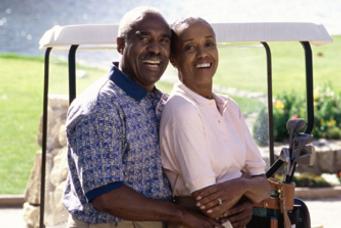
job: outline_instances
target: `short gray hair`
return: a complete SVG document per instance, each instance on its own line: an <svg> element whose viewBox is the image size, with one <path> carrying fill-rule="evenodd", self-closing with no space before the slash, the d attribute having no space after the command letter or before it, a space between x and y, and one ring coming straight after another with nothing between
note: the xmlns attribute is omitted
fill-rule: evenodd
<svg viewBox="0 0 341 228"><path fill-rule="evenodd" d="M119 25L118 32L118 37L126 37L129 32L133 29L134 24L140 20L141 19L147 14L151 14L158 15L163 18L163 17L159 11L155 8L147 6L140 6L142 7L137 7L127 12L122 18Z"/></svg>

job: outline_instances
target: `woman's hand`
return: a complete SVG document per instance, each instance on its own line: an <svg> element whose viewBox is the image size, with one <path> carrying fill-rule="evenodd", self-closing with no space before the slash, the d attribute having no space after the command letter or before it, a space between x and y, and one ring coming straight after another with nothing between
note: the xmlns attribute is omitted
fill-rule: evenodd
<svg viewBox="0 0 341 228"><path fill-rule="evenodd" d="M236 204L246 192L246 189L243 187L244 183L244 178L239 178L210 186L192 193L193 197L197 200L197 206L208 216L212 218L218 219L224 216L225 211L226 212Z"/></svg>
<svg viewBox="0 0 341 228"><path fill-rule="evenodd" d="M270 183L269 182L266 178L265 175L260 175L262 176L246 177L245 176L245 181L246 185L245 186L247 189L245 196L255 203L258 203L265 199L269 197L271 189Z"/></svg>

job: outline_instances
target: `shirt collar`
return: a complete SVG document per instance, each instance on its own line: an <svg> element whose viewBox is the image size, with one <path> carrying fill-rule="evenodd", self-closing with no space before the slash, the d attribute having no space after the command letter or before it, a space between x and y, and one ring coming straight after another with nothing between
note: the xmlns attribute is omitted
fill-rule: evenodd
<svg viewBox="0 0 341 228"><path fill-rule="evenodd" d="M183 92L181 93L185 93L189 96L198 104L204 104L209 105L215 102L213 99L209 99L202 96L195 92L189 88L184 84L181 82L177 85L176 86L176 90L179 90Z"/></svg>
<svg viewBox="0 0 341 228"><path fill-rule="evenodd" d="M215 99L208 99L198 94L190 89L185 85L181 82L179 84L175 85L175 90L181 93L185 93L186 94L199 105L206 105L210 106L214 105L218 106L219 111L221 111L221 112L226 108L228 107L229 102L229 98L225 97L222 97L214 93L213 94L213 98Z"/></svg>
<svg viewBox="0 0 341 228"><path fill-rule="evenodd" d="M109 79L111 80L119 87L128 95L138 101L140 101L148 94L147 90L137 83L129 78L128 76L121 71L114 65L111 69L109 75Z"/></svg>

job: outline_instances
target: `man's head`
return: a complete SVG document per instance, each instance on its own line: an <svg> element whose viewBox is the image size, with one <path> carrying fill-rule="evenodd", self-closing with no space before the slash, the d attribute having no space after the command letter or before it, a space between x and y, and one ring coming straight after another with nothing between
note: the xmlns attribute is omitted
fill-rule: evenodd
<svg viewBox="0 0 341 228"><path fill-rule="evenodd" d="M152 90L155 84L164 72L169 62L171 32L168 24L159 12L154 9L140 7L128 12L122 19L119 26L117 41L117 50L122 56L120 63L120 69L139 84L148 90Z"/></svg>
<svg viewBox="0 0 341 228"><path fill-rule="evenodd" d="M180 79L185 85L194 90L197 87L201 87L212 84L212 79L216 71L218 64L218 53L215 34L210 24L202 18L195 18L192 17L176 22L171 26L174 34L172 37L172 45L171 62L178 70Z"/></svg>

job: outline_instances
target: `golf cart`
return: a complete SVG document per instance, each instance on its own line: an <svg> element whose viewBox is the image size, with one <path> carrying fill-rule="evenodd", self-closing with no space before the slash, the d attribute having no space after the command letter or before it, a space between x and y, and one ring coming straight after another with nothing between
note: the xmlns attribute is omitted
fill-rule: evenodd
<svg viewBox="0 0 341 228"><path fill-rule="evenodd" d="M269 136L269 157L270 167L266 174L269 179L282 165L286 164L285 179L281 182L273 182L273 193L269 199L255 206L254 218L248 227L290 227L294 225L298 227L310 227L309 212L303 201L294 198L294 187L292 180L297 163L306 161L313 149L309 144L312 139L311 133L313 128L314 120L313 95L313 62L311 44L321 44L330 42L331 38L323 26L310 23L221 23L212 25L216 33L218 43L234 43L253 42L261 44L265 48L267 79L267 97ZM273 132L273 119L272 58L269 42L298 42L302 44L305 58L305 71L307 122L301 119L291 120L286 125L289 132L289 146L282 149L279 159L275 160ZM47 31L40 40L40 47L45 50L43 109L42 136L42 163L40 198L40 216L39 221L40 227L45 227L44 215L45 211L45 195L46 173L48 106L49 84L49 67L51 50L63 49L68 51L69 89L69 102L71 103L76 96L76 51L82 49L115 49L115 36L117 32L117 25L71 25L68 26L56 26Z"/></svg>

